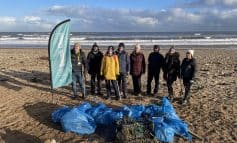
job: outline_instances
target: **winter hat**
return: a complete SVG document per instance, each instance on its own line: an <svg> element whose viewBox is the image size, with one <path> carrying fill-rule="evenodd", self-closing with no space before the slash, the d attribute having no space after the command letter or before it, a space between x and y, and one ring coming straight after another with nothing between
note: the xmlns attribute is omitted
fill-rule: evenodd
<svg viewBox="0 0 237 143"><path fill-rule="evenodd" d="M74 47L81 47L80 43L78 42L74 44Z"/></svg>
<svg viewBox="0 0 237 143"><path fill-rule="evenodd" d="M188 53L190 53L193 57L194 55L194 50L189 49L187 52Z"/></svg>
<svg viewBox="0 0 237 143"><path fill-rule="evenodd" d="M125 48L125 44L123 43L119 43L118 47L122 47Z"/></svg>
<svg viewBox="0 0 237 143"><path fill-rule="evenodd" d="M108 51L111 49L114 51L114 47L112 46L108 46L107 52Z"/></svg>
<svg viewBox="0 0 237 143"><path fill-rule="evenodd" d="M157 49L160 50L160 46L158 45L154 45L153 49Z"/></svg>
<svg viewBox="0 0 237 143"><path fill-rule="evenodd" d="M97 47L99 48L100 47L96 44L98 43L94 43L92 47L94 48Z"/></svg>
<svg viewBox="0 0 237 143"><path fill-rule="evenodd" d="M177 52L176 51L174 46L171 46L170 50L169 48L169 53L173 54L173 53Z"/></svg>

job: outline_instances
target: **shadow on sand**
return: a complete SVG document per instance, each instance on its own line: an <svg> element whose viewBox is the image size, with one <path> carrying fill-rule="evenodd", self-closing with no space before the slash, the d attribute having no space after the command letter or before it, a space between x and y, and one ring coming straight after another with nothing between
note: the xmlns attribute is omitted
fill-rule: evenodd
<svg viewBox="0 0 237 143"><path fill-rule="evenodd" d="M42 124L43 124L49 127L50 128L56 129L57 130L61 130L61 129L60 125L53 123L51 119L51 113L55 110L61 107L62 106L60 106L56 104L41 102L39 102L35 104L26 104L25 103L24 108L28 114L30 116L41 123Z"/></svg>
<svg viewBox="0 0 237 143"><path fill-rule="evenodd" d="M0 131L0 135L2 139L5 143L41 143L41 140L38 138L34 136L30 135L27 134L20 131L7 129L2 129L5 131L1 132Z"/></svg>

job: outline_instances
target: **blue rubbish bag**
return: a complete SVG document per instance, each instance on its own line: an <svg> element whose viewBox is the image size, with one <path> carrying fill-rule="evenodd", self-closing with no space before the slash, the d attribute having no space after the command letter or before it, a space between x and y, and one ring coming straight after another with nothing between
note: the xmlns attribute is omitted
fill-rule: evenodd
<svg viewBox="0 0 237 143"><path fill-rule="evenodd" d="M143 105L132 105L134 106L130 106L130 109L132 113L131 112L131 116L133 119L137 119L141 118L142 113L144 112L145 108Z"/></svg>
<svg viewBox="0 0 237 143"><path fill-rule="evenodd" d="M123 118L124 116L122 111L118 109L113 109L111 113L110 112L110 117L113 122L116 121L117 121Z"/></svg>
<svg viewBox="0 0 237 143"><path fill-rule="evenodd" d="M175 111L175 110L172 105L166 97L163 97L162 100L162 105L161 109L162 107L162 112L163 116L167 117L168 118L178 119L179 121L179 118Z"/></svg>
<svg viewBox="0 0 237 143"><path fill-rule="evenodd" d="M101 103L99 104L98 104L87 110L86 113L93 117L96 124L100 125L104 125L107 126L112 125L114 121L111 114L112 114L112 108L108 108L105 104Z"/></svg>
<svg viewBox="0 0 237 143"><path fill-rule="evenodd" d="M82 103L81 105L74 107L76 108L80 111L85 112L92 107L90 103L86 102Z"/></svg>
<svg viewBox="0 0 237 143"><path fill-rule="evenodd" d="M100 110L97 115L97 116L94 117L94 119L96 123L96 124L100 125L104 125L107 126L112 125L112 121L110 117L112 116L110 115L112 111L112 109L106 108L103 109L105 110Z"/></svg>
<svg viewBox="0 0 237 143"><path fill-rule="evenodd" d="M129 107L125 105L126 106L124 106L120 109L124 116L127 116L132 118L135 119L135 120L140 118L142 114L145 109L146 108L142 105L134 105Z"/></svg>
<svg viewBox="0 0 237 143"><path fill-rule="evenodd" d="M122 112L110 109L109 107L108 110L105 111L98 116L97 116L95 120L97 124L100 124L101 125L114 127L115 123L115 121L119 121L118 120L123 118L123 116Z"/></svg>
<svg viewBox="0 0 237 143"><path fill-rule="evenodd" d="M123 114L123 116L126 116L131 117L132 113L132 112L128 106L125 105L119 109Z"/></svg>
<svg viewBox="0 0 237 143"><path fill-rule="evenodd" d="M143 115L150 117L158 117L162 116L162 110L161 106L156 105L152 104L150 105L148 105L145 107L145 111L144 109Z"/></svg>
<svg viewBox="0 0 237 143"><path fill-rule="evenodd" d="M164 122L163 123L163 118L161 117L154 117L156 118L152 118L152 121L154 125L154 132L155 136L159 141L164 142L173 142L174 137L174 133L175 133L174 129L168 125Z"/></svg>
<svg viewBox="0 0 237 143"><path fill-rule="evenodd" d="M68 112L63 116L61 120L61 124L65 132L72 132L76 133L80 135L91 134L95 132L96 126L96 125L93 118L89 115L81 111L76 108L73 108L72 110Z"/></svg>
<svg viewBox="0 0 237 143"><path fill-rule="evenodd" d="M96 105L87 110L86 113L93 117L94 118L96 118L100 113L105 111L106 109L107 111L107 108L105 104L101 103L100 103Z"/></svg>
<svg viewBox="0 0 237 143"><path fill-rule="evenodd" d="M71 110L72 109L67 106L65 106L63 107L58 109L54 111L51 115L52 121L56 123L59 123L60 122L63 115Z"/></svg>
<svg viewBox="0 0 237 143"><path fill-rule="evenodd" d="M192 139L192 137L189 133L188 126L184 121L170 118L164 118L164 122L174 129L175 133L176 134L181 136L189 140L190 142Z"/></svg>

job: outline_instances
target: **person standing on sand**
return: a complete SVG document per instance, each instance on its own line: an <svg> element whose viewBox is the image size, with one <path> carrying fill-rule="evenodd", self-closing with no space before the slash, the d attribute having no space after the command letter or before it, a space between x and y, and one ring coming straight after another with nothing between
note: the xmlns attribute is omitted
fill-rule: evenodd
<svg viewBox="0 0 237 143"><path fill-rule="evenodd" d="M117 57L118 55L119 63L119 67L120 65L119 70L120 68L119 73L119 77L118 75L117 79L119 85L119 89L123 92L123 97L126 98L127 98L127 77L129 73L130 69L130 61L128 53L125 51L125 47L124 43L119 43L118 48L116 52Z"/></svg>
<svg viewBox="0 0 237 143"><path fill-rule="evenodd" d="M169 101L173 101L174 95L173 88L172 86L173 82L177 80L177 77L181 78L180 77L180 58L179 60L180 54L177 52L176 52L175 48L172 46L169 50L165 57L164 70L164 76L163 74L164 79L167 83L168 90L169 96L167 97L171 100Z"/></svg>
<svg viewBox="0 0 237 143"><path fill-rule="evenodd" d="M114 52L114 48L113 46L109 46L107 52L104 56L102 60L101 69L101 76L103 76L105 78L107 94L106 99L109 99L111 95L111 83L113 87L113 88L115 92L116 98L118 100L120 100L120 96L119 87L116 78L119 74L119 63L117 55Z"/></svg>
<svg viewBox="0 0 237 143"><path fill-rule="evenodd" d="M134 95L139 96L140 96L141 92L141 78L142 74L145 74L146 67L145 58L144 54L141 51L141 47L138 43L137 45L136 43L134 51L131 53L130 58L130 74L132 75L133 85Z"/></svg>
<svg viewBox="0 0 237 143"><path fill-rule="evenodd" d="M185 94L182 100L182 104L186 104L190 97L190 89L193 82L193 80L195 77L196 70L197 68L196 64L196 60L193 56L194 54L194 50L188 50L186 54L186 58L183 59L181 66L181 77L183 80L183 84L185 88Z"/></svg>
<svg viewBox="0 0 237 143"><path fill-rule="evenodd" d="M84 98L86 97L86 93L85 82L84 83L85 79L84 78L86 77L87 65L85 53L82 51L80 43L75 43L73 49L71 51L72 70L72 81L73 79L72 86L73 94L72 99L74 99L78 96L77 93L77 82L79 82L81 89L83 99Z"/></svg>
<svg viewBox="0 0 237 143"><path fill-rule="evenodd" d="M103 54L100 50L98 45L95 43L92 47L91 51L89 52L87 57L88 67L88 72L91 76L91 94L94 95L95 93L95 84L97 78L97 94L101 96L104 95L101 92L101 77L100 72L101 64L103 56Z"/></svg>
<svg viewBox="0 0 237 143"><path fill-rule="evenodd" d="M151 53L150 54L148 58L148 72L147 89L147 94L148 96L151 95L151 83L154 77L155 81L154 95L158 92L159 86L159 79L160 71L161 67L163 70L164 63L164 59L163 55L162 55L159 53L160 49L159 45L154 45L153 52Z"/></svg>

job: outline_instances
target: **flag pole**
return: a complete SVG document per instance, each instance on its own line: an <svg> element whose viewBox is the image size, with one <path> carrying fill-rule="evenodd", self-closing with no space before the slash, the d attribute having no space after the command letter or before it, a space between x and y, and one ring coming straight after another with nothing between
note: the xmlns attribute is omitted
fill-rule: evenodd
<svg viewBox="0 0 237 143"><path fill-rule="evenodd" d="M52 103L54 103L54 90L57 90L53 88L52 79L51 63L50 57L51 53L50 48L51 50L51 40L53 35L55 31L61 24L71 21L72 20L68 19L66 20L65 20L56 25L51 32L50 35L48 43L48 58L49 64L50 78L51 83L50 81L51 84L50 87L51 88L50 90L52 97Z"/></svg>

